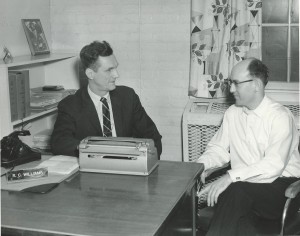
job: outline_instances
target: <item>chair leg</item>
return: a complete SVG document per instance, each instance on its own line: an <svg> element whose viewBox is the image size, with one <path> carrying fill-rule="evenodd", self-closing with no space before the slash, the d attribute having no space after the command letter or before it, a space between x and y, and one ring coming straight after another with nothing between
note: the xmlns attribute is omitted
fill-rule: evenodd
<svg viewBox="0 0 300 236"><path fill-rule="evenodd" d="M284 227L287 213L290 203L292 199L290 198L289 197L286 201L283 212L281 222L281 229L280 236L283 236L284 234Z"/></svg>

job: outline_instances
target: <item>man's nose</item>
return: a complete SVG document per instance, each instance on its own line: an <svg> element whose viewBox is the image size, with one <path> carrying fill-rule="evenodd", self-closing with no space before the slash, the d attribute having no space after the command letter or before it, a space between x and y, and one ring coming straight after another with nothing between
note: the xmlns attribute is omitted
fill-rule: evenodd
<svg viewBox="0 0 300 236"><path fill-rule="evenodd" d="M117 69L113 69L111 72L112 77L114 78L118 78L119 76Z"/></svg>
<svg viewBox="0 0 300 236"><path fill-rule="evenodd" d="M236 86L232 83L230 87L230 92L232 93L236 91Z"/></svg>

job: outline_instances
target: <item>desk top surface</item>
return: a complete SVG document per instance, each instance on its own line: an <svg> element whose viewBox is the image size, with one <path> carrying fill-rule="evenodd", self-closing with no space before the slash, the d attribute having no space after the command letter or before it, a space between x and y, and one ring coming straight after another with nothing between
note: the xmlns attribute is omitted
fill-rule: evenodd
<svg viewBox="0 0 300 236"><path fill-rule="evenodd" d="M18 192L1 191L1 221L2 227L57 234L82 235L155 235L172 210L176 205L185 192L192 188L196 180L203 168L202 164L162 161L160 161L158 167L148 176L142 176L107 174L91 173L79 172L70 180L62 182L58 187L45 194Z"/></svg>

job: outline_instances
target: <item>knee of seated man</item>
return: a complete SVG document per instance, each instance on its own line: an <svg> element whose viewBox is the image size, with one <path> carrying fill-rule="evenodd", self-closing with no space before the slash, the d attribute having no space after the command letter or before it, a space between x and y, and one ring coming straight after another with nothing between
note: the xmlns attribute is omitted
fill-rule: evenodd
<svg viewBox="0 0 300 236"><path fill-rule="evenodd" d="M229 190L227 191L236 192L244 192L246 188L248 188L250 183L248 182L244 182L240 181L238 182L234 182L229 185L227 189Z"/></svg>
<svg viewBox="0 0 300 236"><path fill-rule="evenodd" d="M221 200L223 198L230 197L232 199L236 198L238 199L242 199L243 197L247 197L247 193L246 189L249 187L249 183L247 182L233 182L235 183L231 183L228 187L220 196Z"/></svg>

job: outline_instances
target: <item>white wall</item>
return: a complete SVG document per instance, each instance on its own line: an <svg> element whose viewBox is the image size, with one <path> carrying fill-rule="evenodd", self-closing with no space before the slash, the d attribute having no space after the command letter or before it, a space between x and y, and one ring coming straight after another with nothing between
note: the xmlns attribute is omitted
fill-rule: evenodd
<svg viewBox="0 0 300 236"><path fill-rule="evenodd" d="M30 51L25 34L22 26L21 19L40 19L42 24L43 29L48 43L51 49L50 20L50 4L49 0L0 0L0 50L2 56L2 49L4 45L10 50L13 56L17 56L21 55L30 54Z"/></svg>
<svg viewBox="0 0 300 236"><path fill-rule="evenodd" d="M112 46L119 63L119 69L120 77L118 83L133 87L139 95L146 110L156 124L163 137L163 150L162 159L182 161L181 117L188 98L189 54L190 0L74 0L50 0L51 8L50 12L51 24L52 46L53 50L59 50L70 51L78 53L83 46L94 40L107 40Z"/></svg>
<svg viewBox="0 0 300 236"><path fill-rule="evenodd" d="M146 110L156 124L163 137L163 149L162 160L182 161L181 119L184 108L188 100L190 21L190 0L185 0L0 0L0 46L5 45L9 48L14 56L31 53L21 23L22 18L40 18L51 51L62 51L78 53L83 46L94 40L107 40L112 46L119 62L119 83L133 87L139 96Z"/></svg>

